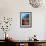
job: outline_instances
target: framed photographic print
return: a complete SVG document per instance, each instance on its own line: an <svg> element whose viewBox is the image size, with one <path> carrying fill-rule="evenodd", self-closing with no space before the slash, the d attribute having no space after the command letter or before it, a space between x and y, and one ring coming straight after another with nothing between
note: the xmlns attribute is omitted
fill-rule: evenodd
<svg viewBox="0 0 46 46"><path fill-rule="evenodd" d="M32 12L20 12L20 27L25 28L31 28L32 26Z"/></svg>

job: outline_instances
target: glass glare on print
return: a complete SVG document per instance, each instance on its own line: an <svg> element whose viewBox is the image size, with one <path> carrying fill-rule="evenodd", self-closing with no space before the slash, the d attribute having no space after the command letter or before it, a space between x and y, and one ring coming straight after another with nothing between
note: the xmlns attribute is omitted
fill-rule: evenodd
<svg viewBox="0 0 46 46"><path fill-rule="evenodd" d="M30 12L20 12L20 27L23 27L27 28L32 27L32 13Z"/></svg>

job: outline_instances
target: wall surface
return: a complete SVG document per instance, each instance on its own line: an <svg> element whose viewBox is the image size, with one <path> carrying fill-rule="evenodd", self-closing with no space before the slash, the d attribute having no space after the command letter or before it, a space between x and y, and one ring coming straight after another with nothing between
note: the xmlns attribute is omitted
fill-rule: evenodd
<svg viewBox="0 0 46 46"><path fill-rule="evenodd" d="M45 23L46 19L45 21L46 9L44 8L32 8L31 5L30 5L28 0L0 0L0 18L1 20L4 16L8 17L12 17L13 18L12 22L12 26L10 27L10 31L7 32L11 38L12 36L13 39L20 40L28 40L30 38L28 37L32 37L35 33L36 34L38 39L40 40L44 40L45 38L45 33L46 35L45 31L46 27L45 29ZM32 28L20 28L20 12L29 12L27 11L32 12ZM0 39L4 38L3 39L5 38L1 36L3 36L2 33L4 34L3 31L0 31L0 36L1 34Z"/></svg>

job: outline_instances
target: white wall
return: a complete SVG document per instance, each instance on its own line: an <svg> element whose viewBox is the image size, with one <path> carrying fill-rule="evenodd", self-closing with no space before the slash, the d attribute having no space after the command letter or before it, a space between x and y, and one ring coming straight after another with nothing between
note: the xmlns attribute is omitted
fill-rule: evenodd
<svg viewBox="0 0 46 46"><path fill-rule="evenodd" d="M46 10L46 9L42 8L38 8L40 9L35 9L31 10L33 11L33 21L32 19L33 23L32 21L33 25L32 23L33 27L32 29L36 34L38 39L43 40L45 40L45 36L46 38L45 33L45 29L44 31L45 25L44 27L45 23L45 18L46 12L45 14Z"/></svg>
<svg viewBox="0 0 46 46"><path fill-rule="evenodd" d="M46 12L45 15L45 20L44 18L45 22L44 27L45 25L44 30L45 30L44 33L44 37L46 40Z"/></svg>
<svg viewBox="0 0 46 46"><path fill-rule="evenodd" d="M28 0L0 0L0 17L6 16L7 17L12 17L13 19L12 25L10 31L8 31L8 35L9 33L10 37L13 37L13 39L20 40L26 40L30 37L31 37L35 34L36 34L38 39L40 40L44 40L45 39L44 34L45 33L46 35L44 28L45 30L44 26L45 28L45 23L44 19L45 21L45 16L43 15L46 15L45 11L46 13L46 9L44 8L32 8L30 5ZM25 11L29 12L27 11L32 12L32 28L20 28L20 12L25 12ZM2 39L2 35L1 38L0 39ZM0 31L0 33L1 33L1 32Z"/></svg>

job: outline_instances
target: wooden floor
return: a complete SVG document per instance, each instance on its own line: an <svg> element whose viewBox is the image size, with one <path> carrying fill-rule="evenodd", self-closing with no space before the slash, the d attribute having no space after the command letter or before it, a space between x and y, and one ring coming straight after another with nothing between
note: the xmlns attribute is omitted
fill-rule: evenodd
<svg viewBox="0 0 46 46"><path fill-rule="evenodd" d="M16 45L5 43L7 42L3 41L1 43L0 41L0 46L16 46Z"/></svg>
<svg viewBox="0 0 46 46"><path fill-rule="evenodd" d="M16 46L14 45L7 44L3 43L0 43L0 46Z"/></svg>

